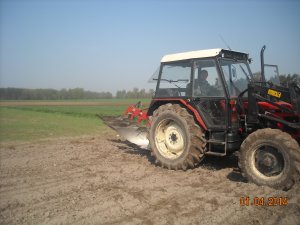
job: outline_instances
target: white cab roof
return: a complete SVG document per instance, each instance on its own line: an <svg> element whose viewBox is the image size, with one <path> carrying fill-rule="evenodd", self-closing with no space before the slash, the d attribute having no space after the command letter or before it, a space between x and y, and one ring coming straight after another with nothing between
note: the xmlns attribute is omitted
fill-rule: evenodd
<svg viewBox="0 0 300 225"><path fill-rule="evenodd" d="M165 55L161 60L161 62L169 62L183 60L187 59L200 58L213 57L219 55L219 53L224 49L218 48L214 49L202 50L186 52L173 54Z"/></svg>

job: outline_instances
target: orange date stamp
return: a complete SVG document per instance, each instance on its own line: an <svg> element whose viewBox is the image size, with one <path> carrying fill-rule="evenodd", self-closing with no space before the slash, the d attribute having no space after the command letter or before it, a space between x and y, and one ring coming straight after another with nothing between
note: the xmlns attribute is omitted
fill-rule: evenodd
<svg viewBox="0 0 300 225"><path fill-rule="evenodd" d="M240 197L240 206L287 206L288 204L288 198L286 197L252 197L246 196L244 197Z"/></svg>

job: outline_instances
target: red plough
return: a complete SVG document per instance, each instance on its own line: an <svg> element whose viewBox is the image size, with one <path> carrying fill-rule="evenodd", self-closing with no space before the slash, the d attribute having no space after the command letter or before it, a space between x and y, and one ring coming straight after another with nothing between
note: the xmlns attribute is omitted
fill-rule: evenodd
<svg viewBox="0 0 300 225"><path fill-rule="evenodd" d="M137 119L137 123L139 123L139 124L143 121L147 122L146 123L146 126L149 126L150 122L148 116L147 117L147 112L148 108L141 108L142 104L141 102L136 103L138 104L131 105L126 109L124 114L126 117L127 115L129 119L133 120Z"/></svg>
<svg viewBox="0 0 300 225"><path fill-rule="evenodd" d="M141 108L142 105L140 101L137 104L131 105L127 108L122 116L115 117L113 116L102 116L98 115L104 123L130 142L135 144L143 148L147 148L149 143L147 136L147 129L146 127L150 125L149 119L147 115L147 108Z"/></svg>

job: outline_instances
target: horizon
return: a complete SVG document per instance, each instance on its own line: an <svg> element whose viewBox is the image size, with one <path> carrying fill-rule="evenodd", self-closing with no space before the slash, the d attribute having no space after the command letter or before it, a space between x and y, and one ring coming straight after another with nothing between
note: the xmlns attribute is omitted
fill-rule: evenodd
<svg viewBox="0 0 300 225"><path fill-rule="evenodd" d="M104 92L98 91L92 91L85 89L77 87L78 88L64 88L60 89L46 88L38 88L36 89L26 88L4 87L0 87L0 101L23 100L69 100L84 99L88 100L95 99L104 99L119 98L123 99L136 98L151 98L154 92L154 89L144 89L134 88L130 90L118 90L114 93L109 91Z"/></svg>

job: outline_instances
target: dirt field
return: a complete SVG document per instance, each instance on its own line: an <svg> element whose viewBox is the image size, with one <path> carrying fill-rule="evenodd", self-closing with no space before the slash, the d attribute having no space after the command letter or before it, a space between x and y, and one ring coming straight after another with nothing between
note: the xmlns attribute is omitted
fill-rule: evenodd
<svg viewBox="0 0 300 225"><path fill-rule="evenodd" d="M11 144L7 143L1 145L0 210L0 224L251 224L255 225L276 224L300 224L300 188L299 183L289 192L277 191L267 187L259 187L253 184L246 183L236 169L237 161L235 157L231 157L222 159L209 157L205 159L201 166L193 170L184 171L170 171L155 166L151 157L149 151L130 146L126 142L119 139L113 131L102 137L84 137L80 138L47 140L34 143ZM240 206L240 198L247 196L251 199L255 197L288 197L288 206Z"/></svg>

